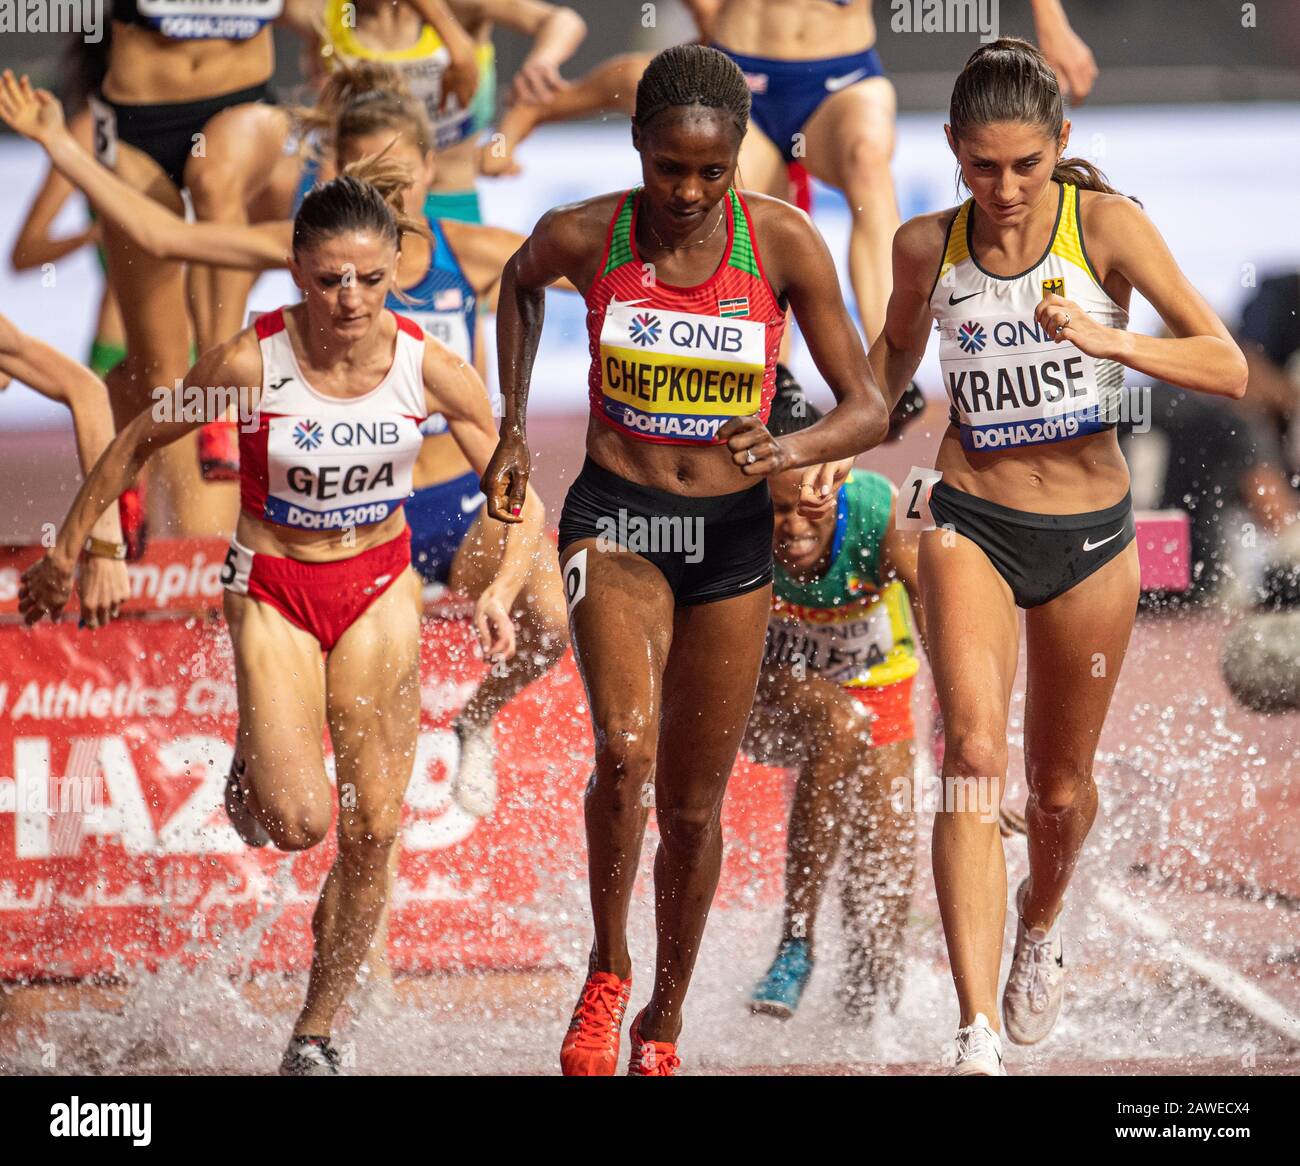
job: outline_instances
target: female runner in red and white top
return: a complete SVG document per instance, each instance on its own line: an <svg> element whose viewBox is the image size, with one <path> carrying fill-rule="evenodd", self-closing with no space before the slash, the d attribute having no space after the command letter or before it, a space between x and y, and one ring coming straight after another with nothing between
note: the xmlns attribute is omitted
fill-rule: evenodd
<svg viewBox="0 0 1300 1166"><path fill-rule="evenodd" d="M615 1072L621 1023L632 985L625 924L652 792L661 838L655 869L658 945L653 995L631 1026L633 1074L674 1073L683 1002L720 869L720 805L751 706L762 655L772 575L772 508L765 477L807 465L806 492L829 490L834 468L819 465L856 454L882 440L888 421L823 240L804 214L777 199L742 196L731 187L750 102L742 73L723 54L699 45L672 48L651 61L639 85L632 139L642 158L644 187L549 211L504 272L498 312L501 381L507 412L500 445L483 480L491 513L520 503L530 467L524 428L527 387L540 332L543 287L566 275L588 300L592 360L586 466L570 490L560 524L560 551L572 636L591 707L597 757L585 806L595 935L589 975L560 1054L566 1075L601 1075ZM776 355L789 303L839 404L814 426L777 443L764 426L774 389Z"/></svg>
<svg viewBox="0 0 1300 1166"><path fill-rule="evenodd" d="M292 1074L336 1074L339 1060L328 1040L334 1015L353 984L385 903L387 860L413 764L418 725L419 580L410 567L409 531L403 514L425 417L440 411L469 463L482 473L497 439L486 392L473 368L383 304L397 269L401 231L421 226L395 216L376 186L349 174L309 193L294 222L292 273L305 298L300 305L279 309L203 356L187 376L184 400L161 399L127 426L106 450L72 505L54 549L25 574L19 604L31 620L66 603L76 557L93 523L155 451L226 411L230 386L250 386L255 421L241 434L241 515L224 571L225 611L234 649L240 718L237 754L246 819L235 824L245 838L260 825L283 850L304 850L321 842L330 828L334 800L321 749L322 729L328 720L340 789L350 786L356 796L340 800L337 859L327 878L314 919L315 950L307 996L280 1070ZM476 603L476 624L486 652L507 654L514 646L509 610L540 543L543 509L532 491L497 518L514 524L497 578Z"/></svg>

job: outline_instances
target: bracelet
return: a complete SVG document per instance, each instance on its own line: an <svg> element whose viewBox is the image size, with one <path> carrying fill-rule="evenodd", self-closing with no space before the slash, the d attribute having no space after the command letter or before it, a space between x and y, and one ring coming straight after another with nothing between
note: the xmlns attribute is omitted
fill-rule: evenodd
<svg viewBox="0 0 1300 1166"><path fill-rule="evenodd" d="M83 546L84 553L88 555L122 561L126 558L127 548L125 543L117 543L91 536L87 538Z"/></svg>

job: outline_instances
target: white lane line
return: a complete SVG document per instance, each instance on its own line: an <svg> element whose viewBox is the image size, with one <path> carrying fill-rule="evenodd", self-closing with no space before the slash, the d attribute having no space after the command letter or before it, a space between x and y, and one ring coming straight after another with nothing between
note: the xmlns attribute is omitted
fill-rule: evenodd
<svg viewBox="0 0 1300 1166"><path fill-rule="evenodd" d="M1173 957L1184 963L1222 995L1294 1044L1300 1045L1300 1017L1285 1005L1229 966L1207 955L1177 938L1169 921L1155 911L1136 902L1132 895L1109 883L1100 883L1097 893L1098 902L1114 917L1138 930L1154 943L1161 945Z"/></svg>

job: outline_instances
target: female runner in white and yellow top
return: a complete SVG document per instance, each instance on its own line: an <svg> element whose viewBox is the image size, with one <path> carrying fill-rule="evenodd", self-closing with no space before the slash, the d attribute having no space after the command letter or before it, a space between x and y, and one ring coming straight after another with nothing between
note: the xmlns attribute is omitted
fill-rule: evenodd
<svg viewBox="0 0 1300 1166"><path fill-rule="evenodd" d="M996 994L1005 918L1006 876L996 813L1007 769L1007 721L1018 656L1017 606L1025 608L1028 669L1025 739L1030 876L1019 888L1017 944L1003 1005L1007 1033L1020 1044L1045 1038L1061 1006L1064 965L1056 916L1098 804L1091 770L1098 740L1133 624L1139 588L1127 470L1114 433L1124 367L1168 383L1235 398L1245 393L1246 362L1220 320L1183 275L1154 226L1133 201L1115 194L1088 163L1062 160L1069 136L1056 79L1040 52L1022 40L1002 39L977 49L955 84L947 134L972 198L960 208L913 218L894 237L894 283L884 332L869 354L876 377L896 401L923 356L932 318L939 323L941 363L954 421L940 444L930 507L939 527L921 536L920 577L930 650L946 731L944 789L980 786L975 807L945 801L933 831L936 884L960 1006L957 1073L1002 1073ZM1125 331L1128 301L1134 288L1157 309L1172 337L1159 340ZM918 505L916 485L904 488L899 504Z"/></svg>

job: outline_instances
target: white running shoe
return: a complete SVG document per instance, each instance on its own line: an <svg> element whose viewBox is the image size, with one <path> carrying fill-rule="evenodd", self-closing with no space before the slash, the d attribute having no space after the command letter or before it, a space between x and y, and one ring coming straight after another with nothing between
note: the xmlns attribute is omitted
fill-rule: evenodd
<svg viewBox="0 0 1300 1166"><path fill-rule="evenodd" d="M985 1014L977 1013L971 1025L959 1029L956 1036L957 1052L956 1062L949 1071L949 1075L982 1075L1007 1076L1003 1061L1001 1041L997 1033L993 1031Z"/></svg>
<svg viewBox="0 0 1300 1166"><path fill-rule="evenodd" d="M1050 1032L1058 1017L1063 998L1065 978L1059 920L1049 932L1025 927L1021 914L1028 883L1027 877L1019 886L1016 897L1017 917L1017 935L1012 962L1002 1001L1004 1027L1010 1040L1021 1045L1031 1045L1042 1041Z"/></svg>
<svg viewBox="0 0 1300 1166"><path fill-rule="evenodd" d="M498 789L495 767L496 755L491 723L476 727L467 727L457 722L455 728L460 744L459 762L454 781L453 795L457 804L466 812L477 817L485 817L491 814L496 806Z"/></svg>

